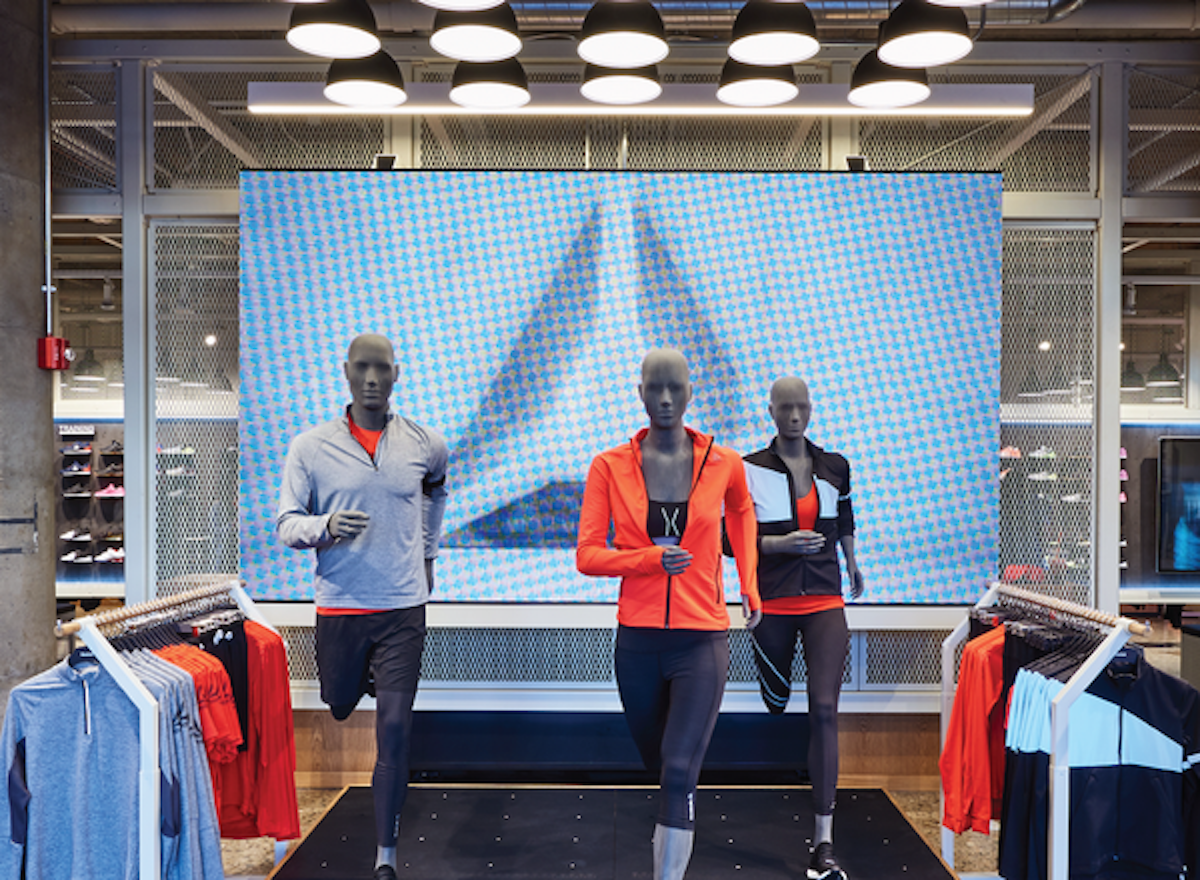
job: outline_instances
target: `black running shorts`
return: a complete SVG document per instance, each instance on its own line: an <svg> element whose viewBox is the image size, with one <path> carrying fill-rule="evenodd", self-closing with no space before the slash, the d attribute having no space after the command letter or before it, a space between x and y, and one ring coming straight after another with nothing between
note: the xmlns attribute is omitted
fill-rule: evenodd
<svg viewBox="0 0 1200 880"><path fill-rule="evenodd" d="M322 701L331 706L355 705L365 692L373 694L378 690L415 692L417 685L426 630L424 604L413 607L369 614L343 615L316 615L316 651Z"/></svg>

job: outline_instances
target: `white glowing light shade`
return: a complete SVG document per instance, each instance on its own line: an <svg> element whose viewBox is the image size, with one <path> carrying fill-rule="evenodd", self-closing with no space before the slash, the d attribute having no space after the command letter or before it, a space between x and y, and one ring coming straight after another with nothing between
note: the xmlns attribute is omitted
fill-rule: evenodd
<svg viewBox="0 0 1200 880"><path fill-rule="evenodd" d="M902 68L885 64L878 59L877 52L873 50L861 59L853 73L848 98L851 103L860 107L873 109L894 108L911 106L926 100L931 94L925 70L917 68Z"/></svg>
<svg viewBox="0 0 1200 880"><path fill-rule="evenodd" d="M489 9L502 4L505 0L419 0L423 5L439 10L468 12Z"/></svg>
<svg viewBox="0 0 1200 880"><path fill-rule="evenodd" d="M488 63L460 62L454 72L449 97L455 104L467 108L485 110L509 110L524 106L530 99L527 79L523 68L514 57L506 60Z"/></svg>
<svg viewBox="0 0 1200 880"><path fill-rule="evenodd" d="M362 58L373 54L381 48L382 44L377 34L374 15L366 0L330 0L330 2L298 5L293 9L286 38L289 44L302 51L327 58Z"/></svg>
<svg viewBox="0 0 1200 880"><path fill-rule="evenodd" d="M600 68L593 65L588 65L580 91L586 99L599 103L611 105L633 105L649 102L659 97L662 93L662 87L659 81L657 70L654 66L629 70Z"/></svg>
<svg viewBox="0 0 1200 880"><path fill-rule="evenodd" d="M623 69L644 67L658 63L667 57L669 50L661 17L649 0L597 0L585 17L577 52L584 61L598 66Z"/></svg>
<svg viewBox="0 0 1200 880"><path fill-rule="evenodd" d="M745 64L772 65L795 64L813 57L820 49L813 17L805 4L791 0L748 0L736 18L728 51L730 57Z"/></svg>
<svg viewBox="0 0 1200 880"><path fill-rule="evenodd" d="M522 42L518 34L518 23L512 8L505 3L489 9L473 12L439 11L435 17L433 32L430 39L431 46L442 55L459 61L480 62L494 62L514 57L521 50Z"/></svg>
<svg viewBox="0 0 1200 880"><path fill-rule="evenodd" d="M795 98L799 91L795 81L794 71L790 65L762 66L745 64L729 58L723 67L717 92L718 100L728 105L743 107L766 107L785 103Z"/></svg>
<svg viewBox="0 0 1200 880"><path fill-rule="evenodd" d="M327 75L324 94L329 100L346 106L368 108L385 108L398 106L407 100L403 78L397 64L386 51L381 50L373 55L363 59L339 59L332 63Z"/></svg>
<svg viewBox="0 0 1200 880"><path fill-rule="evenodd" d="M879 27L878 57L885 63L901 67L924 68L946 65L965 57L972 49L966 16L961 9L933 5L927 0L903 0Z"/></svg>

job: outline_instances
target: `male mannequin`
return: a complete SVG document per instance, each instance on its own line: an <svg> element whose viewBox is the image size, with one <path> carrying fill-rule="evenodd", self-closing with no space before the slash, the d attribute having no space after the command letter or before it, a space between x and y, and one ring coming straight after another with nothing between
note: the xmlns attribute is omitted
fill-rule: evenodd
<svg viewBox="0 0 1200 880"><path fill-rule="evenodd" d="M865 586L854 553L854 519L850 499L850 466L842 456L826 451L805 438L813 406L806 382L790 375L777 380L771 388L769 410L778 432L768 447L745 457L747 481L754 499L759 538L759 587L763 602L763 621L752 631L763 699L772 715L784 712L790 695L790 675L798 633L801 637L808 671L810 734L808 759L816 824L807 876L811 880L845 880L833 853L832 829L837 780L837 707L848 641L836 546L841 546L854 599L861 595Z"/></svg>
<svg viewBox="0 0 1200 880"><path fill-rule="evenodd" d="M277 520L279 539L291 549L316 549L317 658L322 697L338 721L349 716L365 692L376 696L377 759L372 779L377 845L373 880L395 880L399 818L406 795L412 713L425 635L425 604L434 586L433 570L446 500L444 484L448 451L442 435L389 411L389 399L398 374L393 347L383 335L363 334L352 341L343 367L352 399L343 417L305 432L292 441L286 461Z"/></svg>

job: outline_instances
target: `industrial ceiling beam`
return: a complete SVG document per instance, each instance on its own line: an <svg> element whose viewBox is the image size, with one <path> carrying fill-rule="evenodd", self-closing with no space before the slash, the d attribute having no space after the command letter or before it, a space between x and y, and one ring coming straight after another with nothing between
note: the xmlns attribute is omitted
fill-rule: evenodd
<svg viewBox="0 0 1200 880"><path fill-rule="evenodd" d="M171 73L156 71L154 76L155 88L159 92L199 125L215 140L232 153L245 167L256 168L263 164L253 143L238 130L195 89L180 77Z"/></svg>

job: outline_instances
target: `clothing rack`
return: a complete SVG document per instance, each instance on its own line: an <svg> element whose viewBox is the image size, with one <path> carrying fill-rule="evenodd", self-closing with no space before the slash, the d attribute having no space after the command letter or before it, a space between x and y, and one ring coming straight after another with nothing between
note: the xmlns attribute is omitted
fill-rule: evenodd
<svg viewBox="0 0 1200 880"><path fill-rule="evenodd" d="M55 633L60 638L77 634L139 710L139 806L138 827L139 849L139 878L161 878L160 826L161 822L158 704L148 690L133 673L109 640L109 636L123 630L138 619L157 616L163 621L180 620L218 604L232 600L247 618L276 633L245 592L240 581L233 580L203 586L174 595L66 622L56 621Z"/></svg>
<svg viewBox="0 0 1200 880"><path fill-rule="evenodd" d="M1014 605L1034 606L1068 618L1077 618L1109 629L1107 635L1070 678L1051 704L1051 748L1049 758L1049 780L1050 802L1047 864L1049 880L1068 880L1070 779L1068 748L1068 726L1071 706L1103 671L1132 635L1143 635L1149 631L1148 627L1129 618L1112 615L1074 603L1014 586L997 582L992 584L974 607L986 607L1006 598ZM955 654L969 632L969 619L965 617L942 642L940 741L945 744L955 691ZM941 830L942 856L947 865L954 868L955 833L943 826Z"/></svg>

